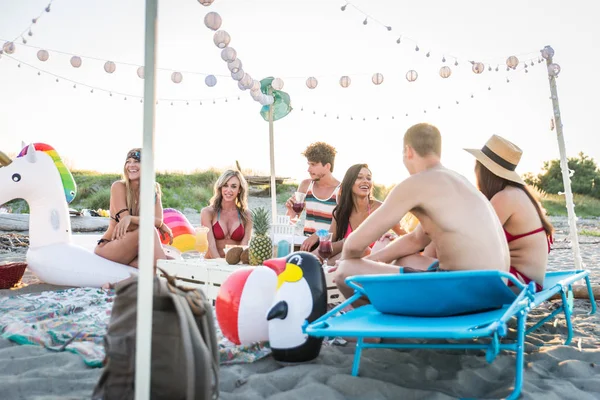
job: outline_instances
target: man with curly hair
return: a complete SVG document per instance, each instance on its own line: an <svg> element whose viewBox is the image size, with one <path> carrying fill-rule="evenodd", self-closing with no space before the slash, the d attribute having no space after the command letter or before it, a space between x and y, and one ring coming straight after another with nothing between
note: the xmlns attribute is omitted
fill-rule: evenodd
<svg viewBox="0 0 600 400"><path fill-rule="evenodd" d="M316 231L323 229L328 231L332 221L332 216L333 210L336 206L340 183L332 174L334 166L336 151L334 147L324 142L317 142L309 145L302 154L306 157L308 165L308 171L310 178L302 181L298 188L298 192L306 193L306 219L304 229L304 235L308 237L301 246L301 250L306 251L310 251L315 248L319 241ZM286 203L287 211L286 215L294 218L297 214L293 209L294 197L291 197Z"/></svg>

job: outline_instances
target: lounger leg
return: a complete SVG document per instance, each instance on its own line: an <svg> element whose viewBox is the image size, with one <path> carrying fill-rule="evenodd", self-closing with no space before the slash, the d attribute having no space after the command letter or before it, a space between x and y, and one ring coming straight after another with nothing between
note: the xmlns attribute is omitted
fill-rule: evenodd
<svg viewBox="0 0 600 400"><path fill-rule="evenodd" d="M590 281L589 276L586 276L585 279L588 291L589 298L591 305L591 309L592 307L590 314L591 315L595 314L596 310L596 304L594 296L592 287Z"/></svg>
<svg viewBox="0 0 600 400"><path fill-rule="evenodd" d="M569 345L572 339L573 332L572 328L571 317L571 310L567 301L566 291L564 288L561 292L561 297L563 305L562 307L564 311L566 323L568 330L568 334L567 338L564 343L565 345Z"/></svg>
<svg viewBox="0 0 600 400"><path fill-rule="evenodd" d="M517 318L517 325L518 329L517 334L516 360L515 383L515 387L513 392L507 399L511 400L513 399L517 399L520 395L522 389L524 370L524 342L525 334L526 318L526 314L524 311L520 311Z"/></svg>
<svg viewBox="0 0 600 400"><path fill-rule="evenodd" d="M363 343L363 338L359 337L357 341L355 355L353 363L352 374L354 376L358 376L360 361Z"/></svg>

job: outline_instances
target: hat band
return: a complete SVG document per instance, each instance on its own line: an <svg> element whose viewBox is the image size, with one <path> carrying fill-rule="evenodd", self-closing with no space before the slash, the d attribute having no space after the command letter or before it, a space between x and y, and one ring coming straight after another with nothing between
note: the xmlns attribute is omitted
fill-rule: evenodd
<svg viewBox="0 0 600 400"><path fill-rule="evenodd" d="M509 162L500 157L485 145L484 145L481 151L493 161L504 168L511 171L515 171L517 165Z"/></svg>

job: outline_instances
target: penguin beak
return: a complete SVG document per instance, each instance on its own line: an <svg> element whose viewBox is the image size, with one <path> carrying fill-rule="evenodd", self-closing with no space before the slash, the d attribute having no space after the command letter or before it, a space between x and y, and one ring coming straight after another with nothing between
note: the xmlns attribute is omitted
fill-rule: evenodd
<svg viewBox="0 0 600 400"><path fill-rule="evenodd" d="M267 321L269 321L273 319L285 319L287 316L288 311L288 307L287 302L283 301L280 301L272 307L269 311L267 315Z"/></svg>
<svg viewBox="0 0 600 400"><path fill-rule="evenodd" d="M303 278L303 274L302 269L298 265L287 263L284 272L278 275L278 279L277 290L286 282L296 282Z"/></svg>
<svg viewBox="0 0 600 400"><path fill-rule="evenodd" d="M283 258L280 258L265 260L262 265L272 269L278 276L284 272L286 268L286 259L284 256Z"/></svg>

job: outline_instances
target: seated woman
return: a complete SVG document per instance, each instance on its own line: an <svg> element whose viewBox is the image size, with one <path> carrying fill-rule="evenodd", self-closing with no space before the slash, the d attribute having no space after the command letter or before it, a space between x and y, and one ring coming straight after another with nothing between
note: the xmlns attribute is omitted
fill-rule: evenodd
<svg viewBox="0 0 600 400"><path fill-rule="evenodd" d="M225 257L224 249L227 244L242 245L247 245L250 239L252 230L252 220L247 201L247 182L240 172L232 170L227 170L219 177L214 186L214 194L210 201L210 205L201 210L201 224L209 228L208 236L209 249L205 256L207 258L221 258Z"/></svg>
<svg viewBox="0 0 600 400"><path fill-rule="evenodd" d="M489 199L503 226L510 252L511 266L509 271L525 284L534 281L538 291L542 289L554 229L542 210L541 206L528 189L523 181L515 171L522 154L521 149L502 137L495 135L490 138L482 149L464 149L477 158L475 169L478 189Z"/></svg>
<svg viewBox="0 0 600 400"><path fill-rule="evenodd" d="M372 176L367 164L355 164L348 169L341 183L339 201L333 212L333 218L331 227L333 252L328 261L328 265L334 265L336 260L340 257L344 241L350 234L356 228L374 211L383 203L372 197L372 191L373 187ZM372 249L375 246L380 247L387 245L395 236L392 234L385 234L378 242L370 244ZM400 222L391 229L398 235L403 235L407 233L400 227Z"/></svg>
<svg viewBox="0 0 600 400"><path fill-rule="evenodd" d="M99 241L94 253L115 262L132 266L137 268L138 260L139 226L140 222L139 215L140 207L139 203L140 183L140 171L141 149L137 148L129 151L127 155L123 173L123 179L115 182L111 185L110 204L110 212L111 218L108 229ZM155 214L154 223L162 237L169 236L171 243L173 238L171 230L163 222L163 211L160 186L156 182L155 193ZM155 230L154 245L154 265L158 259L167 259L157 233Z"/></svg>

